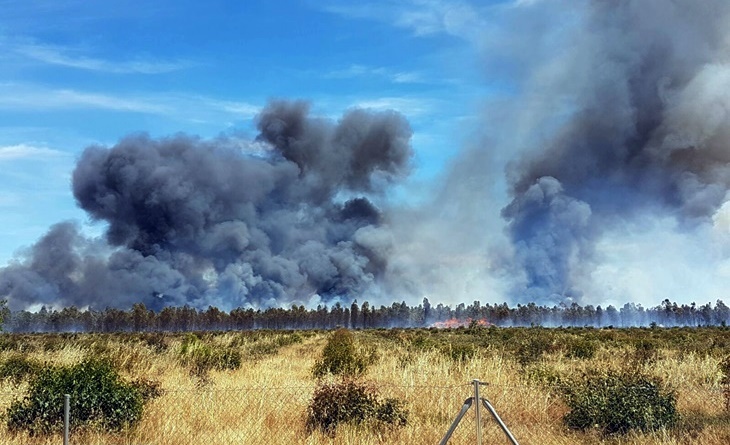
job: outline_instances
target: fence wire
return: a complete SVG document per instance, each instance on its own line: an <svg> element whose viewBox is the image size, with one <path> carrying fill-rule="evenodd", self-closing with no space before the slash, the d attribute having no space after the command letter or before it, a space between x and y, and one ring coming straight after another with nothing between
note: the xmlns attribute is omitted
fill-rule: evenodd
<svg viewBox="0 0 730 445"><path fill-rule="evenodd" d="M359 425L344 424L330 433L307 428L307 417L315 386L288 386L221 388L210 386L187 390L169 389L147 403L141 422L132 429L113 434L90 431L71 431L70 443L95 445L181 445L203 443L213 445L252 444L439 444L467 399L473 396L473 385L466 384L455 386L406 386L372 385L381 401L392 398L402 401L402 406L407 412L407 423L403 426L390 426L381 422L369 422ZM569 430L562 420L569 410L557 389L531 386L497 386L488 384L480 388L481 397L488 399L520 444L648 443L730 443L730 412L727 395L721 387L694 387L677 390L677 407L680 417L679 424L670 430L650 433L634 433L621 439L592 430L583 432ZM455 445L476 443L476 410L472 405L447 444ZM482 408L481 421L482 444L510 444L508 439L486 409ZM0 444L61 444L59 436L44 438L21 436L0 439ZM17 395L0 393L0 401L14 399Z"/></svg>

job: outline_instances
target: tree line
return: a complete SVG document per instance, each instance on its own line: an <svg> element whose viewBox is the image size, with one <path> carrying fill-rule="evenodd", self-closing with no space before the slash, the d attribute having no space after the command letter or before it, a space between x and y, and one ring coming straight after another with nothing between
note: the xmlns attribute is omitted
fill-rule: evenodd
<svg viewBox="0 0 730 445"><path fill-rule="evenodd" d="M116 332L278 329L328 329L339 327L355 329L405 327L456 327L476 323L506 327L513 326L573 327L592 326L596 327L681 326L726 326L730 321L730 308L720 300L698 306L694 303L680 305L667 299L657 306L646 308L638 304L628 303L618 308L611 305L606 307L589 305L582 306L576 303L550 306L532 303L510 306L506 303L496 304L482 304L476 300L471 305L460 304L453 306L441 304L432 305L426 297L419 306L409 306L404 302L376 307L367 302L360 304L356 301L347 306L337 302L333 306L322 305L309 309L296 304L289 308L270 308L266 309L238 308L226 312L211 306L204 310L188 306L164 308L156 312L139 303L126 310L115 308L81 310L73 306L57 310L42 307L39 311L4 311L4 330L12 332Z"/></svg>

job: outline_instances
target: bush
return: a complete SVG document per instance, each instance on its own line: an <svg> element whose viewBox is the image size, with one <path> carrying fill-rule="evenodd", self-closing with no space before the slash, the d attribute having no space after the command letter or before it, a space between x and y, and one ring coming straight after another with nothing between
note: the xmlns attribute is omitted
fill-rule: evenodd
<svg viewBox="0 0 730 445"><path fill-rule="evenodd" d="M13 355L0 364L0 380L4 380L8 379L17 384L21 383L25 379L33 376L42 368L41 364L33 360L30 360L21 355Z"/></svg>
<svg viewBox="0 0 730 445"><path fill-rule="evenodd" d="M345 329L339 329L334 332L332 336L328 341L323 351L322 359L317 361L314 366L312 372L317 379L329 374L347 377L360 375L364 373L368 365L374 361L377 356L375 350L372 350L368 357L358 353L356 350L352 333Z"/></svg>
<svg viewBox="0 0 730 445"><path fill-rule="evenodd" d="M431 338L427 336L422 334L418 334L411 342L411 344L415 349L425 351L429 350L435 347L435 342Z"/></svg>
<svg viewBox="0 0 730 445"><path fill-rule="evenodd" d="M643 339L636 342L635 347L634 356L632 361L638 365L647 365L655 363L658 357L659 350L658 345L654 342L650 340L645 340Z"/></svg>
<svg viewBox="0 0 730 445"><path fill-rule="evenodd" d="M442 352L454 362L462 363L468 361L473 358L476 354L476 348L472 344L464 343L457 343L453 344L450 344L442 348Z"/></svg>
<svg viewBox="0 0 730 445"><path fill-rule="evenodd" d="M242 361L242 357L240 351L236 349L219 346L214 346L206 344L198 337L194 334L188 334L183 341L180 351L180 358L182 363L190 367L191 374L201 377L205 376L209 370L213 369L220 370L235 370L241 367Z"/></svg>
<svg viewBox="0 0 730 445"><path fill-rule="evenodd" d="M529 366L523 367L522 370L524 374L524 378L528 383L532 383L542 387L550 389L561 383L562 378L558 370L543 363L538 363Z"/></svg>
<svg viewBox="0 0 730 445"><path fill-rule="evenodd" d="M523 367L541 360L544 354L552 350L553 346L551 340L544 335L540 335L539 333L531 333L530 337L520 344L516 352L516 356L517 360Z"/></svg>
<svg viewBox="0 0 730 445"><path fill-rule="evenodd" d="M248 350L247 356L254 360L259 360L267 356L271 356L277 354L280 348L273 342L267 341L257 341L250 346Z"/></svg>
<svg viewBox="0 0 730 445"><path fill-rule="evenodd" d="M321 384L316 388L307 410L306 427L311 434L316 428L328 434L333 435L337 426L341 423L348 423L359 424L370 421L387 425L404 426L407 422L407 413L400 401L390 398L380 401L374 391L363 384L348 380L342 382Z"/></svg>
<svg viewBox="0 0 730 445"><path fill-rule="evenodd" d="M300 334L296 333L289 334L285 334L276 336L275 342L278 347L283 347L301 343L303 342L303 338Z"/></svg>
<svg viewBox="0 0 730 445"><path fill-rule="evenodd" d="M137 423L141 418L144 400L139 391L133 386L122 381L109 362L91 359L70 367L44 368L30 381L29 393L21 400L14 401L6 411L7 426L10 431L27 430L31 435L48 434L54 431L61 431L63 423L64 394L70 394L71 426L76 427L87 427L105 431L118 431Z"/></svg>
<svg viewBox="0 0 730 445"><path fill-rule="evenodd" d="M600 428L604 434L624 434L633 430L644 432L652 431L673 426L677 421L676 396L673 392L662 390L661 383L644 375L610 372L605 375L589 374L562 387L564 398L570 410L564 417L565 424L571 429L584 430L595 427Z"/></svg>
<svg viewBox="0 0 730 445"><path fill-rule="evenodd" d="M579 339L569 344L568 349L566 353L566 358L571 358L587 360L593 359L597 350L597 346L595 342L585 339Z"/></svg>

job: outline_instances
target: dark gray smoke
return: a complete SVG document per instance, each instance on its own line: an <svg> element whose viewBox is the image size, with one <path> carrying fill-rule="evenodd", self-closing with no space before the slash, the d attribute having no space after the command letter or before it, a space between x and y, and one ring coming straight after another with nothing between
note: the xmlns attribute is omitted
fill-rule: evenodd
<svg viewBox="0 0 730 445"><path fill-rule="evenodd" d="M585 282L595 263L594 247L597 240L610 227L653 214L672 215L686 230L711 219L725 201L730 181L730 29L730 2L723 0L693 1L626 0L605 2L536 2L529 9L542 12L556 26L553 30L542 28L542 35L533 35L535 53L523 56L537 60L525 82L525 106L537 97L553 97L558 106L541 114L545 138L507 170L512 201L503 209L518 268L524 273L524 281L513 291L517 300L540 301L582 297L581 282ZM555 13L560 5L565 6L562 13Z"/></svg>
<svg viewBox="0 0 730 445"><path fill-rule="evenodd" d="M409 173L411 128L403 117L393 112L373 113L360 110L349 111L337 122L310 116L306 102L272 102L261 112L257 123L260 134L246 152L228 139L206 141L183 135L156 140L144 135L128 136L113 147L87 147L73 172L73 191L79 206L94 219L108 224L105 241L86 239L71 222L56 225L21 258L0 271L0 295L7 295L13 310L40 303L59 306L126 307L140 301L155 309L167 304L222 307L287 305L298 302L363 294L373 289L388 260L357 240L367 240L368 230L382 225L382 214L370 199L379 197L388 185Z"/></svg>
<svg viewBox="0 0 730 445"><path fill-rule="evenodd" d="M458 302L470 301L555 303L566 300L605 305L606 294L620 301L657 301L678 296L670 280L692 266L686 289L713 284L685 298L722 298L730 276L730 69L730 2L723 0L517 0L467 12L496 15L483 33L490 76L499 91L478 131L480 140L461 153L425 202L411 208L388 209L380 198L392 183L407 175L411 158L409 125L400 115L352 110L336 123L309 115L306 103L274 102L258 118L258 137L244 146L230 139L208 141L182 136L156 140L145 136L130 136L112 148L94 147L85 150L74 173L73 186L78 204L94 218L109 225L104 241L85 238L72 223L60 223L21 257L0 272L0 297L8 295L13 309L39 303L124 307L140 300L152 308L168 304L215 305L220 307L289 305L346 296L363 300L383 290L388 298ZM619 253L605 247L615 239L623 242ZM720 278L705 280L705 268ZM712 253L715 237L723 241Z"/></svg>

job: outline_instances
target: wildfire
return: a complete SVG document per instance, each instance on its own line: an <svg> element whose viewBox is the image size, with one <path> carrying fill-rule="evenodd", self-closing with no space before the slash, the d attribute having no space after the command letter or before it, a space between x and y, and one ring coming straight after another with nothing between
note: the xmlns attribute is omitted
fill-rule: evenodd
<svg viewBox="0 0 730 445"><path fill-rule="evenodd" d="M474 319L470 318L462 319L453 318L440 322L436 322L431 325L431 327L440 328L449 328L468 327L474 324L478 326L485 327L491 326L491 323L484 319Z"/></svg>

